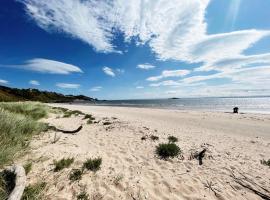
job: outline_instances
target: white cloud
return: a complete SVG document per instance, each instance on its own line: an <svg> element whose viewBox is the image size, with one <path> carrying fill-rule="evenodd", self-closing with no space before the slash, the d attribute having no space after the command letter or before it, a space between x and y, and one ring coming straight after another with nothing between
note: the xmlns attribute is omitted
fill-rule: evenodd
<svg viewBox="0 0 270 200"><path fill-rule="evenodd" d="M96 92L100 91L103 87L99 86L94 86L96 87L93 87L89 90L92 92Z"/></svg>
<svg viewBox="0 0 270 200"><path fill-rule="evenodd" d="M38 81L34 80L31 80L30 79L29 84L37 86L41 85L40 84Z"/></svg>
<svg viewBox="0 0 270 200"><path fill-rule="evenodd" d="M143 89L145 87L141 86L137 86L136 89Z"/></svg>
<svg viewBox="0 0 270 200"><path fill-rule="evenodd" d="M60 88L69 89L78 89L80 86L80 84L76 84L66 83L57 83L56 86Z"/></svg>
<svg viewBox="0 0 270 200"><path fill-rule="evenodd" d="M0 79L0 84L7 84L10 83L6 80Z"/></svg>
<svg viewBox="0 0 270 200"><path fill-rule="evenodd" d="M177 91L166 91L165 94L170 94L168 95L177 94Z"/></svg>
<svg viewBox="0 0 270 200"><path fill-rule="evenodd" d="M110 67L103 67L103 69L102 69L104 73L110 76L115 77L115 73L113 71Z"/></svg>
<svg viewBox="0 0 270 200"><path fill-rule="evenodd" d="M156 68L156 66L149 64L145 63L147 64L140 64L136 67L143 70L148 70Z"/></svg>
<svg viewBox="0 0 270 200"><path fill-rule="evenodd" d="M94 47L98 51L109 52L116 51L113 42L115 32L120 31L124 36L126 41L133 39L137 40L137 44L149 44L153 52L162 60L173 59L188 62L202 62L207 63L243 54L241 53L262 38L269 35L270 31L250 30L244 30L218 34L207 34L207 25L205 21L206 10L209 4L210 0L172 0L168 1L162 0L132 0L128 1L124 0L114 0L110 1L102 0L83 1L79 0L42 0L18 0L25 4L27 13L35 20L40 27L48 31L60 31L79 39Z"/></svg>
<svg viewBox="0 0 270 200"><path fill-rule="evenodd" d="M76 72L81 73L82 73L82 71L79 67L69 64L57 61L39 58L34 58L36 59L29 60L24 63L26 64L21 65L17 65L13 67L20 68L27 70L35 71L43 73L58 74L68 74Z"/></svg>
<svg viewBox="0 0 270 200"><path fill-rule="evenodd" d="M226 59L222 59L216 62L212 63L208 63L196 69L196 71L208 71L213 70L224 71L232 69L247 67L251 65L270 65L270 53L265 53L267 54L251 55L247 56L243 55L234 56Z"/></svg>
<svg viewBox="0 0 270 200"><path fill-rule="evenodd" d="M158 76L155 76L147 78L147 81L156 81L160 80L164 78L171 77L182 77L187 75L191 72L188 70L165 70L161 72L163 73L162 74Z"/></svg>

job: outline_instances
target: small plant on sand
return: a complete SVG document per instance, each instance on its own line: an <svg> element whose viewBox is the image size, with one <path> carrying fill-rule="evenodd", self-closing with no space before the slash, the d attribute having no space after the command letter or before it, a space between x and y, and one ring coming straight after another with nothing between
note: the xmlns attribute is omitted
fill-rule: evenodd
<svg viewBox="0 0 270 200"><path fill-rule="evenodd" d="M40 182L32 185L27 186L24 191L22 198L22 200L40 200L42 197L42 193L46 186L46 183L44 182Z"/></svg>
<svg viewBox="0 0 270 200"><path fill-rule="evenodd" d="M159 137L154 135L151 135L150 139L151 137L151 140L155 141L160 139L159 138Z"/></svg>
<svg viewBox="0 0 270 200"><path fill-rule="evenodd" d="M54 161L54 165L55 165L54 171L57 172L65 168L67 168L74 162L74 158L68 158L66 159L64 158L58 161Z"/></svg>
<svg viewBox="0 0 270 200"><path fill-rule="evenodd" d="M66 112L65 110L63 117L66 118L71 117L73 115L77 116L80 115L84 115L84 113L78 110L67 110Z"/></svg>
<svg viewBox="0 0 270 200"><path fill-rule="evenodd" d="M114 178L113 182L115 186L116 184L116 186L120 184L120 181L124 178L123 175L118 175Z"/></svg>
<svg viewBox="0 0 270 200"><path fill-rule="evenodd" d="M89 200L90 198L86 191L85 190L85 189L81 191L77 196L77 200Z"/></svg>
<svg viewBox="0 0 270 200"><path fill-rule="evenodd" d="M79 169L73 169L70 174L69 176L69 180L73 181L74 183L74 181L78 181L82 179L83 171Z"/></svg>
<svg viewBox="0 0 270 200"><path fill-rule="evenodd" d="M83 164L83 169L85 169L96 172L97 171L99 170L102 163L102 158L98 157L100 158L91 159L87 159Z"/></svg>
<svg viewBox="0 0 270 200"><path fill-rule="evenodd" d="M23 165L23 166L25 170L26 175L31 171L32 167L32 162L27 162L27 163Z"/></svg>
<svg viewBox="0 0 270 200"><path fill-rule="evenodd" d="M270 167L270 159L266 160L261 160L261 164L265 165Z"/></svg>
<svg viewBox="0 0 270 200"><path fill-rule="evenodd" d="M172 158L177 156L181 153L181 149L174 143L165 143L163 144L159 144L156 148L156 153L160 158L165 159Z"/></svg>
<svg viewBox="0 0 270 200"><path fill-rule="evenodd" d="M170 143L173 143L178 142L178 138L174 136L169 136L168 139Z"/></svg>

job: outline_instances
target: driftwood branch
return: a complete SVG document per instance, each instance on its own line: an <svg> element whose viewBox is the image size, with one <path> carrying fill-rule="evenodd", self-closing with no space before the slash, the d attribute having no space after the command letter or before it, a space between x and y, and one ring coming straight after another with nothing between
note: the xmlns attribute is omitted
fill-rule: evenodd
<svg viewBox="0 0 270 200"><path fill-rule="evenodd" d="M203 159L205 155L206 149L203 150L194 157L197 158L199 161L199 165L202 165L203 164L202 159Z"/></svg>
<svg viewBox="0 0 270 200"><path fill-rule="evenodd" d="M239 172L238 172L242 177L240 178L235 176L234 172L231 172L231 176L237 184L238 184L247 189L248 189L253 192L257 195L261 197L261 198L266 200L270 200L270 194L268 189L264 188L247 177L243 174ZM269 194L266 194L254 188L253 186L256 186L263 190L265 190L263 191Z"/></svg>
<svg viewBox="0 0 270 200"><path fill-rule="evenodd" d="M73 130L69 131L71 130L65 130L59 129L54 126L48 126L48 129L55 131L60 132L67 134L74 134L80 131L83 127L82 125L77 128L78 129Z"/></svg>
<svg viewBox="0 0 270 200"><path fill-rule="evenodd" d="M19 165L15 165L8 169L8 171L10 171L16 175L15 186L10 195L9 196L8 200L20 200L23 194L26 184L26 175L25 171L23 167Z"/></svg>

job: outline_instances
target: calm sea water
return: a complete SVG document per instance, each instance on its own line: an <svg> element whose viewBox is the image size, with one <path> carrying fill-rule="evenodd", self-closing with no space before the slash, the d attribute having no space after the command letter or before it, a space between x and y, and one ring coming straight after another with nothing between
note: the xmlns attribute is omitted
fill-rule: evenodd
<svg viewBox="0 0 270 200"><path fill-rule="evenodd" d="M239 97L229 98L214 98L191 98L169 99L160 99L138 100L124 100L102 101L98 102L97 105L119 106L132 107L136 107L159 108L170 109L189 110L195 110L214 111L231 112L234 107L239 107L239 112L258 113L265 113L270 114L270 97L245 97L237 98Z"/></svg>

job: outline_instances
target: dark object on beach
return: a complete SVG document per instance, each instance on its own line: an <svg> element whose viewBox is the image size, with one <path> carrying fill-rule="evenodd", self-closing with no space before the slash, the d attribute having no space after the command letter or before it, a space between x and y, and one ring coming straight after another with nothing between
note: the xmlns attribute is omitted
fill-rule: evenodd
<svg viewBox="0 0 270 200"><path fill-rule="evenodd" d="M238 107L234 107L233 109L233 113L238 113L239 108Z"/></svg>
<svg viewBox="0 0 270 200"><path fill-rule="evenodd" d="M205 155L206 149L203 150L198 154L194 157L197 158L199 161L199 165L202 165L203 164L202 159L203 159Z"/></svg>
<svg viewBox="0 0 270 200"><path fill-rule="evenodd" d="M146 140L148 138L146 136L142 136L141 139L142 140Z"/></svg>
<svg viewBox="0 0 270 200"><path fill-rule="evenodd" d="M83 127L82 125L80 126L75 130L70 130L72 131L59 129L54 126L48 126L48 129L51 130L64 133L69 134L74 134L80 131Z"/></svg>

